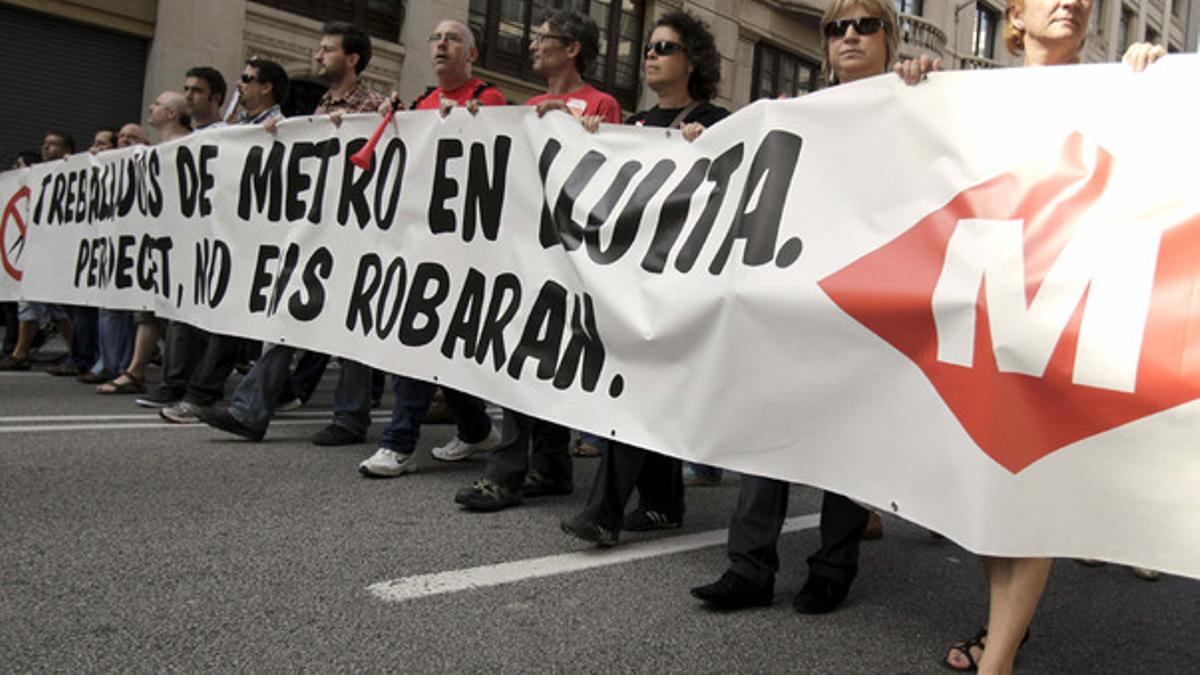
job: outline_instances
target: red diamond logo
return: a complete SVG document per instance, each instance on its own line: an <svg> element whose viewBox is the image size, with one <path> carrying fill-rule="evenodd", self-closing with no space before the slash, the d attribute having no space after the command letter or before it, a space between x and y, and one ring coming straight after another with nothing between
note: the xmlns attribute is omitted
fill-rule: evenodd
<svg viewBox="0 0 1200 675"><path fill-rule="evenodd" d="M917 364L977 446L1013 474L1065 446L1200 397L1200 214L1153 186L1144 167L1126 167L1076 132L1051 157L1026 164L962 192L891 241L819 282L822 288L840 308Z"/></svg>

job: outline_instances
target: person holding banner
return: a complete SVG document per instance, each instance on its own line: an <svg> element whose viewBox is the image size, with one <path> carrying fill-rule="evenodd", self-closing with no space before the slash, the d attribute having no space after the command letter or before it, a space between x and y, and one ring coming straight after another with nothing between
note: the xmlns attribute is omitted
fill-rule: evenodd
<svg viewBox="0 0 1200 675"><path fill-rule="evenodd" d="M989 595L988 622L974 636L951 647L943 662L947 668L958 671L1003 674L1012 672L1019 647L1029 638L1029 626L1041 598L1051 570L1051 558L1015 558L982 556ZM1029 67L1076 64L1083 46L1092 7L1092 0L1010 0L1006 11L1005 38L1007 48L1014 55L1024 55L1024 66ZM1140 72L1166 54L1161 46L1137 42L1128 48L1123 59L1136 72ZM940 63L925 56L896 65L896 72L909 84L920 82L928 71L939 69Z"/></svg>
<svg viewBox="0 0 1200 675"><path fill-rule="evenodd" d="M439 82L415 101L412 108L422 110L439 110L446 115L455 104L473 108L477 105L504 105L508 102L494 87L471 76L472 65L478 55L471 30L459 20L447 19L438 22L429 38L430 59ZM391 421L383 433L376 451L357 466L360 475L376 478L398 477L417 470L414 453L422 424L438 389L436 384L400 375L393 375L394 400ZM493 449L501 445L501 437L487 413L485 402L474 396L443 386L443 393L458 433L449 443L433 449L432 456L440 461L461 461L476 453ZM397 93L393 91L388 101L378 108L386 124L393 108L404 108Z"/></svg>
<svg viewBox="0 0 1200 675"><path fill-rule="evenodd" d="M602 452L600 463L586 506L581 513L560 522L562 530L573 537L605 547L617 545L621 530L648 531L681 527L685 507L681 460L612 440ZM720 60L713 35L705 23L683 11L671 11L657 19L644 50L644 81L659 97L656 105L629 118L627 124L678 129L689 139L728 116L730 111L711 103L720 81ZM639 506L626 517L625 507L635 489L639 492ZM585 119L584 126L594 131L598 125Z"/></svg>
<svg viewBox="0 0 1200 675"><path fill-rule="evenodd" d="M384 103L384 97L361 83L359 77L370 61L372 51L370 37L360 26L344 22L330 22L323 26L319 46L314 54L318 77L330 86L314 110L314 115L328 115L336 121L344 113L374 112ZM265 347L260 358L234 391L229 406L219 404L198 409L197 414L201 421L217 429L255 441L261 440L290 383L289 372L295 348L274 343ZM337 446L361 442L365 438L370 419L372 370L366 365L344 358L334 399L334 420L312 438L314 445ZM276 119L267 119L262 126L269 132L273 132Z"/></svg>
<svg viewBox="0 0 1200 675"><path fill-rule="evenodd" d="M731 566L716 582L691 589L691 594L710 606L732 610L773 604L775 574L779 566L777 544L787 513L789 484L776 479L743 474L738 502L730 522L727 549ZM898 52L898 16L890 0L834 0L823 15L823 77L832 86L886 73ZM796 611L814 615L832 611L844 600L857 573L859 548L869 517L869 510L844 496L826 491L822 502L820 526L821 548L808 558L809 578L792 602Z"/></svg>
<svg viewBox="0 0 1200 675"><path fill-rule="evenodd" d="M101 307L99 311L98 332L98 357L90 369L76 376L76 380L86 384L97 384L109 381L125 370L132 357L135 327L132 312L125 310L113 310ZM94 155L109 149L129 147L128 135L123 145L121 133L106 129L97 131L89 151ZM131 123L123 126L122 131L131 125L141 129L138 125Z"/></svg>
<svg viewBox="0 0 1200 675"><path fill-rule="evenodd" d="M491 452L482 478L455 493L455 502L474 511L494 511L520 504L524 498L567 495L574 491L573 465L569 449L571 432L563 426L512 410L505 410L505 419L507 443ZM599 28L590 17L573 9L549 10L531 37L529 50L534 71L547 80L547 92L527 99L526 105L535 107L540 117L552 110L566 111L583 121L594 120L609 123L621 123L620 106L612 96L584 83L582 74L586 73L599 51ZM434 458L447 459L445 448L433 450Z"/></svg>
<svg viewBox="0 0 1200 675"><path fill-rule="evenodd" d="M34 342L42 323L52 321L56 324L60 336L70 351L74 348L73 331L73 324L66 310L61 306L54 304L31 302L18 302L18 319L17 340L11 352L0 361L0 371L22 371L31 369L30 353L34 346ZM40 157L43 162L65 158L75 151L75 141L67 134L52 130L44 136ZM72 354L68 353L67 359L60 365L61 374L78 374L78 370L72 371Z"/></svg>
<svg viewBox="0 0 1200 675"><path fill-rule="evenodd" d="M150 310L132 312L136 326L132 356L126 368L115 378L96 387L95 392L101 395L115 395L138 394L145 392L145 370L153 360L159 339L163 334L165 322L154 315ZM187 113L183 94L175 91L164 91L158 95L148 108L150 126L158 131L161 141L166 142L187 136L190 132L190 118ZM127 139L130 144L136 144L136 140L145 141L144 133L140 126L131 127L127 124L118 135L123 139Z"/></svg>
<svg viewBox="0 0 1200 675"><path fill-rule="evenodd" d="M180 424L199 423L199 409L219 401L224 395L225 385L247 340L239 337L209 332L205 347L187 381L184 396L180 401L159 410L160 416L168 422ZM280 105L287 95L289 79L283 67L272 61L255 57L246 61L238 85L238 105L244 110L237 123L243 125L260 125L271 119L283 119ZM255 343L250 346L257 350L259 344Z"/></svg>
<svg viewBox="0 0 1200 675"><path fill-rule="evenodd" d="M175 406L182 401L186 393L188 382L198 367L211 337L207 331L183 321L172 320L167 323L164 339L162 382L145 395L137 398L136 403L143 408L162 409ZM221 108L227 95L227 83L219 71L209 66L196 66L186 70L183 90L185 109L195 132L218 129L227 126L221 118Z"/></svg>

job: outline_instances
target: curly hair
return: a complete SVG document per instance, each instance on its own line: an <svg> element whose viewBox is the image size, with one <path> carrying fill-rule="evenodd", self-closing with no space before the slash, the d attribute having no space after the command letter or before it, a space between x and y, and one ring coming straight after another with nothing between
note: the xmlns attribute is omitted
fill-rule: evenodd
<svg viewBox="0 0 1200 675"><path fill-rule="evenodd" d="M705 22L682 10L676 10L665 14L657 20L651 30L660 27L667 27L672 29L679 35L687 57L693 68L688 80L688 93L694 99L700 101L708 101L717 95L721 76L720 67L720 56L713 34Z"/></svg>

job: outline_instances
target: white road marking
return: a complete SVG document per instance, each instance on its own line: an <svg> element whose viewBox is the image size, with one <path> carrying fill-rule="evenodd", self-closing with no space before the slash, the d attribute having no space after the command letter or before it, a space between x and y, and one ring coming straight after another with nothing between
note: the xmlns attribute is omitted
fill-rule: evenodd
<svg viewBox="0 0 1200 675"><path fill-rule="evenodd" d="M205 424L179 424L167 422L155 413L139 415L77 416L0 417L0 434L73 431L98 431L154 429L158 430L209 429ZM272 421L271 427L284 427L322 424L331 419L332 411L291 412ZM390 413L373 413L372 421L390 421ZM33 424L20 424L20 422L38 422ZM73 421L82 422L73 424L63 423ZM105 424L104 420L114 420Z"/></svg>
<svg viewBox="0 0 1200 675"><path fill-rule="evenodd" d="M0 416L0 425L16 423L31 423L80 422L127 421L148 421L152 420L163 421L157 412L147 412L138 414L82 415L46 415L24 416ZM302 418L323 418L331 416L333 410L306 410L278 414L277 419ZM372 416L381 416L383 412L375 412Z"/></svg>
<svg viewBox="0 0 1200 675"><path fill-rule="evenodd" d="M668 555L724 544L727 539L727 529L719 529L696 533L624 544L612 549L594 548L582 551L476 567L405 577L371 584L365 589L377 599L388 602L399 602L437 595L472 590L533 579L559 575L601 567ZM787 518L782 531L786 533L816 528L819 524L819 513Z"/></svg>

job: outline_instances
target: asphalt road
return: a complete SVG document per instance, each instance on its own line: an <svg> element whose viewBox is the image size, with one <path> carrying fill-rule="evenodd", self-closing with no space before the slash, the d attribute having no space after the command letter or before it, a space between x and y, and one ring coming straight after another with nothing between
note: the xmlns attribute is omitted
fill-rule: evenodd
<svg viewBox="0 0 1200 675"><path fill-rule="evenodd" d="M671 533L625 534L618 548L599 553L559 532L558 519L581 508L597 461L576 459L577 489L572 497L542 500L492 515L461 512L451 496L481 473L482 458L454 465L435 463L427 452L453 434L450 426L428 426L421 447L422 471L392 480L364 480L354 469L375 447L317 448L307 440L326 421L335 378L329 374L314 402L271 429L264 443L252 444L200 427L169 426L128 398L96 396L84 385L34 372L0 376L0 670L7 672L311 671L500 672L708 672L937 673L946 646L973 633L984 618L982 570L974 555L887 515L885 538L864 545L860 575L844 608L822 618L797 615L789 602L805 579L804 557L817 546L815 529L784 534L774 607L730 614L704 610L688 594L689 587L716 579L726 566L719 543L737 494L737 481L690 491L685 527ZM1029 673L1199 673L1196 624L1200 611L1200 582L1171 576L1149 584L1122 567L1091 568L1060 560L1017 667ZM446 592L390 602L368 589L381 582L446 572L441 577L398 584ZM791 513L800 516L817 511L819 492L795 486ZM507 583L478 582L510 573ZM382 431L382 410L370 438Z"/></svg>

